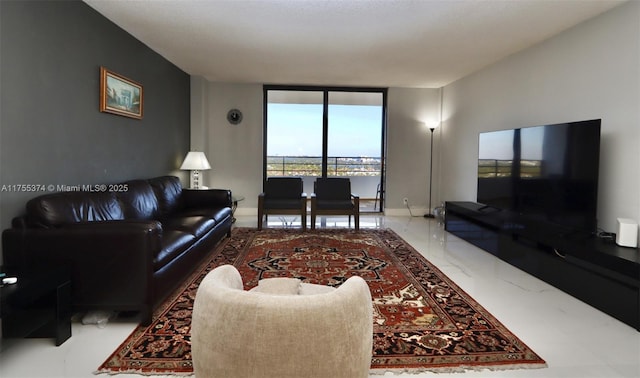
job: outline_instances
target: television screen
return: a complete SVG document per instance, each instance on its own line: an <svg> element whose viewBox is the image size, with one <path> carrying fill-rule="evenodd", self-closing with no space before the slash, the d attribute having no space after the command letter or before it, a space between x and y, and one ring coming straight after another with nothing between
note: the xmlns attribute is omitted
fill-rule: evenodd
<svg viewBox="0 0 640 378"><path fill-rule="evenodd" d="M597 225L596 216L599 161L600 130L601 120L593 120L479 133L479 144L477 201L492 208L508 210L527 215L528 219L541 220L588 232L595 232Z"/></svg>

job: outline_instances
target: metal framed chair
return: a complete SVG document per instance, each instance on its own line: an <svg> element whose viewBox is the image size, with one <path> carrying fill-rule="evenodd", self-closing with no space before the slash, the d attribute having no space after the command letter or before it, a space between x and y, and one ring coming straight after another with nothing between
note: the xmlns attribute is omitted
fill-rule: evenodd
<svg viewBox="0 0 640 378"><path fill-rule="evenodd" d="M311 228L315 229L316 219L317 215L348 215L350 225L352 215L354 217L355 229L359 231L359 196L351 193L351 184L349 178L317 178L314 184L314 192L311 196Z"/></svg>
<svg viewBox="0 0 640 378"><path fill-rule="evenodd" d="M382 191L381 187L382 183L378 183L377 185L375 198L374 205L374 210L376 210L378 206L379 200L380 202L380 210L382 210L381 205L382 195Z"/></svg>
<svg viewBox="0 0 640 378"><path fill-rule="evenodd" d="M264 192L260 193L258 197L258 219L257 226L258 230L262 230L263 220L267 220L268 214L285 214L300 215L301 219L302 229L306 231L307 217L307 194L303 192L303 182L301 177L270 177L266 180Z"/></svg>

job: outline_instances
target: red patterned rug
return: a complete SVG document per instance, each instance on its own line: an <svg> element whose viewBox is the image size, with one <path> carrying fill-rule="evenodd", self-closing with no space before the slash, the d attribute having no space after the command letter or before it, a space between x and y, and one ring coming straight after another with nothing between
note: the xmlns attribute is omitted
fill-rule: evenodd
<svg viewBox="0 0 640 378"><path fill-rule="evenodd" d="M193 301L199 283L208 272L221 264L233 264L241 272L246 290L257 285L259 279L271 277L297 277L306 282L338 286L350 276L359 275L366 280L371 290L374 307L374 321L372 373L388 371L463 371L467 369L493 369L540 368L546 366L545 362L472 298L391 230L319 230L302 232L298 230L274 229L261 231L237 227L230 238L217 247L208 261L186 280L185 284L158 309L150 326L137 328L127 339L99 368L98 373L186 374L193 373L190 350L190 323Z"/></svg>

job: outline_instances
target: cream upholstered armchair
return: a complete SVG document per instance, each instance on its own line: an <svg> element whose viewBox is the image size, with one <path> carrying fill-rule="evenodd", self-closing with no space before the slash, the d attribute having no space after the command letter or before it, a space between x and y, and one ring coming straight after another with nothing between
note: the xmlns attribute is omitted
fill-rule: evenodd
<svg viewBox="0 0 640 378"><path fill-rule="evenodd" d="M264 377L285 378L290 377L345 378L368 377L372 354L372 303L369 287L361 277L350 277L337 290L326 286L306 284L294 278L276 278L261 280L258 286L249 291L244 291L241 277L236 268L230 265L223 265L210 272L203 280L197 292L194 305L191 334L192 354L195 375L199 378L216 377Z"/></svg>

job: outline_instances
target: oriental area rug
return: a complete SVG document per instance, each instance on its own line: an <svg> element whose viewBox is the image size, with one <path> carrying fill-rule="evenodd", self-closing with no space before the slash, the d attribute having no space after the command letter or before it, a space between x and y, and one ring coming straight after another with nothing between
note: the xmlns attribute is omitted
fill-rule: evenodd
<svg viewBox="0 0 640 378"><path fill-rule="evenodd" d="M391 230L308 230L274 229L258 231L250 228L234 228L231 237L220 244L205 263L194 272L190 278L155 311L152 324L146 327L140 325L111 356L101 365L96 373L128 373L170 375L187 375L193 373L190 349L190 324L193 302L199 283L208 272L222 264L232 264L240 270L246 290L256 286L260 279L274 277L294 277L310 283L338 286L351 276L358 275L366 280L371 290L374 312L372 374L390 371L401 372L450 372L467 370L541 368L546 366L545 362L480 305L407 243ZM236 344L243 340L229 341Z"/></svg>

